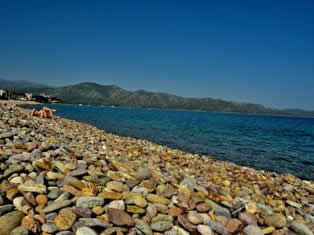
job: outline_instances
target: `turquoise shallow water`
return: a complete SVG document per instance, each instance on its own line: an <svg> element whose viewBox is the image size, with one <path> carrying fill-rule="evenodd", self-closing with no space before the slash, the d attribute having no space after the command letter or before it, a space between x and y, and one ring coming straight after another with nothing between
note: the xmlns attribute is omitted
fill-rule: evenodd
<svg viewBox="0 0 314 235"><path fill-rule="evenodd" d="M57 110L57 114L63 117L88 123L115 134L149 140L164 145L195 153L210 155L215 159L231 161L243 165L283 173L291 173L301 178L314 180L314 119L304 118L235 114L167 110L153 109L127 108L91 106L66 105L48 105Z"/></svg>

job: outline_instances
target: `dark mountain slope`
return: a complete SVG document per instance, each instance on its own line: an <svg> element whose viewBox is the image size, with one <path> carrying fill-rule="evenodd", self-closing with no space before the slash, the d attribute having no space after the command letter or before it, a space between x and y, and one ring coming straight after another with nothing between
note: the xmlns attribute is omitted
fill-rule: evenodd
<svg viewBox="0 0 314 235"><path fill-rule="evenodd" d="M61 87L37 87L33 88L29 87L14 90L21 92L31 92L36 95L44 93L50 96L56 97L60 99L65 103L103 105L111 105L127 107L151 107L156 108L179 109L216 112L231 112L257 114L290 115L295 116L303 116L314 117L314 112L299 110L283 110L267 108L262 105L246 103L237 103L218 99L208 98L187 98L160 92L151 92L143 90L131 91L126 90L114 85L102 85L90 82Z"/></svg>
<svg viewBox="0 0 314 235"><path fill-rule="evenodd" d="M1 78L0 79L0 88L11 90L14 89L14 90L18 89L33 88L45 88L49 87L49 86L41 84L28 81L24 80L8 80Z"/></svg>

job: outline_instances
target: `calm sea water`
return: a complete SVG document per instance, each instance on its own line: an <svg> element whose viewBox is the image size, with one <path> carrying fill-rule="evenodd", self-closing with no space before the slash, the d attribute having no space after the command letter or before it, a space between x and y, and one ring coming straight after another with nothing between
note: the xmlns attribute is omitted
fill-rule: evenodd
<svg viewBox="0 0 314 235"><path fill-rule="evenodd" d="M63 105L49 105L57 110L57 115L67 118L85 122L96 126L107 131L120 135L146 139L164 145L195 153L209 155L216 159L229 161L251 167L284 173L291 173L301 178L314 180L314 119L304 118L269 116L237 114L180 111L153 109L107 107L93 106Z"/></svg>

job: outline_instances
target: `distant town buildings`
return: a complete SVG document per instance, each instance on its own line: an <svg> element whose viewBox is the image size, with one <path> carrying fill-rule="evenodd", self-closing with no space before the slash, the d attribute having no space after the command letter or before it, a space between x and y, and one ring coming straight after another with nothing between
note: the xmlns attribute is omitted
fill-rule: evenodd
<svg viewBox="0 0 314 235"><path fill-rule="evenodd" d="M19 100L30 101L34 101L42 103L61 103L63 102L59 99L54 97L49 97L49 96L45 94L40 94L42 95L35 96L31 93L21 93L11 92L5 89L1 89L0 87L0 100Z"/></svg>

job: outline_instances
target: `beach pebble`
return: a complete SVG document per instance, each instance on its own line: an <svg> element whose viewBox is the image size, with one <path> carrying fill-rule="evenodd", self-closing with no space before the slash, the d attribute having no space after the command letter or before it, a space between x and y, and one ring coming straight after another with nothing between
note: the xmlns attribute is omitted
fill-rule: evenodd
<svg viewBox="0 0 314 235"><path fill-rule="evenodd" d="M97 232L91 228L87 227L82 227L78 229L75 234L78 235L97 235Z"/></svg>
<svg viewBox="0 0 314 235"><path fill-rule="evenodd" d="M293 222L290 227L290 229L297 233L297 234L302 235L313 235L313 232L305 225L301 223L297 222Z"/></svg>
<svg viewBox="0 0 314 235"><path fill-rule="evenodd" d="M50 233L55 233L58 229L56 225L54 223L50 222L49 223L43 224L41 228L43 232Z"/></svg>
<svg viewBox="0 0 314 235"><path fill-rule="evenodd" d="M152 229L149 224L148 224L142 220L138 219L135 219L135 223L137 234L150 235L152 235L153 234Z"/></svg>
<svg viewBox="0 0 314 235"><path fill-rule="evenodd" d="M219 234L225 235L229 234L229 233L226 227L224 227L221 223L217 222L211 222L209 225L209 226L213 231L218 233Z"/></svg>
<svg viewBox="0 0 314 235"><path fill-rule="evenodd" d="M24 214L23 212L19 211L13 211L1 216L0 219L0 234L3 235L9 235L10 232L14 229L19 226L23 218Z"/></svg>
<svg viewBox="0 0 314 235"><path fill-rule="evenodd" d="M263 231L257 226L253 225L248 225L248 226L243 229L245 230L243 230L245 235L264 235Z"/></svg>
<svg viewBox="0 0 314 235"><path fill-rule="evenodd" d="M83 197L81 197L76 201L76 205L77 207L88 208L92 208L98 206L102 206L104 203L104 199L99 197L87 196Z"/></svg>
<svg viewBox="0 0 314 235"><path fill-rule="evenodd" d="M187 216L189 221L193 224L197 225L203 223L203 220L202 216L201 216L196 212L194 211L190 211Z"/></svg>
<svg viewBox="0 0 314 235"><path fill-rule="evenodd" d="M57 226L58 230L62 231L63 230L67 230L71 229L71 228L75 222L77 217L78 216L74 213L72 211L70 208L66 208L66 209L61 210L59 214L55 217L54 221L56 226Z"/></svg>
<svg viewBox="0 0 314 235"><path fill-rule="evenodd" d="M11 231L10 235L27 235L29 234L29 230L23 226L18 226L20 227L17 227Z"/></svg>
<svg viewBox="0 0 314 235"><path fill-rule="evenodd" d="M232 217L231 216L230 211L228 209L221 207L219 208L218 208L214 211L215 215L220 216L224 216L228 218Z"/></svg>
<svg viewBox="0 0 314 235"><path fill-rule="evenodd" d="M270 216L266 217L265 222L268 226L273 226L277 228L282 228L286 226L286 218L282 215L277 213L275 214L274 214Z"/></svg>
<svg viewBox="0 0 314 235"><path fill-rule="evenodd" d="M164 232L170 230L173 226L172 222L166 221L158 221L160 222L153 223L151 226L152 230L160 232Z"/></svg>
<svg viewBox="0 0 314 235"><path fill-rule="evenodd" d="M197 228L198 232L203 235L213 235L213 232L209 226L205 225L198 225Z"/></svg>
<svg viewBox="0 0 314 235"><path fill-rule="evenodd" d="M72 201L70 200L58 200L60 201L55 201L47 205L43 210L44 213L47 213L55 211L68 206L72 204Z"/></svg>
<svg viewBox="0 0 314 235"><path fill-rule="evenodd" d="M122 210L111 208L110 207L107 211L109 219L112 223L118 226L134 226L135 223L134 222L133 218L128 214Z"/></svg>
<svg viewBox="0 0 314 235"><path fill-rule="evenodd" d="M121 210L125 210L125 204L123 200L114 200L116 201L111 201L108 206L108 208L113 208Z"/></svg>
<svg viewBox="0 0 314 235"><path fill-rule="evenodd" d="M13 211L14 209L14 205L9 205L11 204L7 205L0 206L0 216L9 212Z"/></svg>

